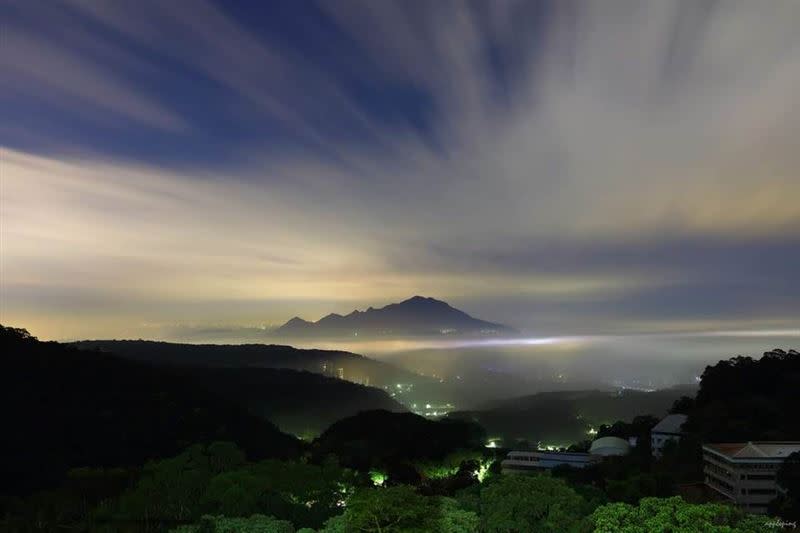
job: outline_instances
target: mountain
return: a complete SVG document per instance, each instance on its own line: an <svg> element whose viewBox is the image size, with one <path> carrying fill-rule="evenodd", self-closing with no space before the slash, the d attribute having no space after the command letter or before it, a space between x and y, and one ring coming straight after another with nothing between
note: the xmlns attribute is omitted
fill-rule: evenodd
<svg viewBox="0 0 800 533"><path fill-rule="evenodd" d="M259 368L213 368L182 367L173 369L175 373L181 375L201 388L221 397L278 426L281 430L307 438L316 437L337 420L355 415L363 411L379 409L394 412L407 412L406 408L389 396L386 391L312 373L287 369Z"/></svg>
<svg viewBox="0 0 800 533"><path fill-rule="evenodd" d="M280 345L197 345L138 340L122 341L77 341L72 345L87 350L99 351L169 369L171 373L184 377L199 388L213 393L277 425L281 430L306 437L317 435L338 419L354 415L363 410L407 411L405 407L391 398L384 388L394 388L397 383L422 385L433 380L393 366L348 352L324 350L306 350ZM368 387L362 384L371 384L381 388Z"/></svg>
<svg viewBox="0 0 800 533"><path fill-rule="evenodd" d="M282 345L246 344L240 345L204 344L188 344L138 340L85 340L71 344L85 350L94 350L111 353L121 357L158 365L224 368L283 368L316 373L331 377L341 377L348 381L383 387L393 386L397 383L417 383L429 380L410 371L353 353L333 350L299 349Z"/></svg>
<svg viewBox="0 0 800 533"><path fill-rule="evenodd" d="M5 451L0 458L0 466L4 474L0 492L22 493L58 483L68 469L78 467L138 466L151 459L175 455L191 444L224 440L236 442L252 459L297 456L303 448L301 441L279 431L274 425L220 395L206 390L189 376L179 375L167 368L159 368L102 353L82 350L54 342L40 342L23 330L0 326L0 342L6 378L0 388L6 427L3 440Z"/></svg>
<svg viewBox="0 0 800 533"><path fill-rule="evenodd" d="M399 303L394 303L378 309L371 307L365 311L356 310L346 315L332 313L315 322L310 322L298 317L294 317L275 331L275 335L287 337L316 336L328 337L355 336L400 336L443 335L507 335L517 333L512 328L499 324L477 319L460 310L454 308L445 302L427 297L415 296Z"/></svg>

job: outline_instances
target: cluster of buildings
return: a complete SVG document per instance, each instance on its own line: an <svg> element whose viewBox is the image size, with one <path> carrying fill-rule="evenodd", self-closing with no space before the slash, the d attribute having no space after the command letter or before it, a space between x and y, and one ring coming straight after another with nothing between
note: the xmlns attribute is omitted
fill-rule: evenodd
<svg viewBox="0 0 800 533"><path fill-rule="evenodd" d="M766 513L769 502L775 498L781 490L776 478L777 471L788 456L795 452L800 452L800 441L788 442L762 442L730 443L709 443L702 446L705 485L722 500L732 503L751 513ZM607 457L626 455L634 443L615 437L604 437L593 441L589 452L535 451L511 451L502 463L502 473L520 473L534 471L547 471L557 466L566 465L576 468L582 468L599 463ZM651 454L660 459L668 442L677 442L685 434L682 429L687 417L679 414L672 414L661 420L651 431Z"/></svg>
<svg viewBox="0 0 800 533"><path fill-rule="evenodd" d="M345 379L344 368L340 367L336 367L328 361L320 363L321 374L328 377L334 377L343 380ZM367 386L369 383L369 379L367 376L366 381Z"/></svg>
<svg viewBox="0 0 800 533"><path fill-rule="evenodd" d="M589 452L570 452L538 450L534 451L511 451L501 464L503 473L517 473L535 471L546 471L562 465L580 468L599 463L605 457L627 455L631 448L631 442L617 437L602 437L594 441L591 446Z"/></svg>

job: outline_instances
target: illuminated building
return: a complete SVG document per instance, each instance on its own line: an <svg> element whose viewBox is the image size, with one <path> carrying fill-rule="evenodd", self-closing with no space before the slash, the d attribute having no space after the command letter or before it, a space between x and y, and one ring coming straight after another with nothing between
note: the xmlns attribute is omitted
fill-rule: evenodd
<svg viewBox="0 0 800 533"><path fill-rule="evenodd" d="M767 512L768 503L777 496L779 489L776 480L777 471L785 459L791 454L800 450L800 441L788 442L762 442L703 444L703 456L705 484L728 500L733 502L747 512L763 514Z"/></svg>
<svg viewBox="0 0 800 533"><path fill-rule="evenodd" d="M653 456L658 457L662 455L665 444L670 441L678 441L684 433L682 432L681 427L687 421L687 416L682 414L670 414L663 419L651 429L651 452Z"/></svg>
<svg viewBox="0 0 800 533"><path fill-rule="evenodd" d="M542 471L549 470L557 466L566 465L576 468L582 468L600 461L601 457L589 453L579 452L535 451L511 451L506 458L501 464L503 474L512 473L520 473Z"/></svg>
<svg viewBox="0 0 800 533"><path fill-rule="evenodd" d="M599 438L593 442L590 448L590 453L595 455L604 456L616 456L627 455L629 452L631 447L629 442L623 439L616 437L610 436Z"/></svg>

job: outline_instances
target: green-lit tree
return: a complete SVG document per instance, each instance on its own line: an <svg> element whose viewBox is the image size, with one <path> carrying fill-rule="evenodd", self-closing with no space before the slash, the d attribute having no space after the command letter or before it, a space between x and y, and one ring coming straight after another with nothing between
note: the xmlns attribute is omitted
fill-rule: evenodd
<svg viewBox="0 0 800 533"><path fill-rule="evenodd" d="M637 506L624 503L611 503L597 508L588 520L595 533L669 533L673 532L690 533L755 533L765 531L767 518L747 514L732 506L720 504L689 504L678 496L669 498L643 498Z"/></svg>
<svg viewBox="0 0 800 533"><path fill-rule="evenodd" d="M412 487L401 485L385 488L372 488L360 489L348 500L346 510L340 522L335 520L331 526L343 526L343 531L384 533L399 532L407 533L436 531L439 525L440 509L436 499L421 496ZM326 533L330 531L338 531L338 529L325 529Z"/></svg>
<svg viewBox="0 0 800 533"><path fill-rule="evenodd" d="M417 532L446 533L475 533L479 530L480 520L477 513L461 507L458 501L452 498L430 497L422 496L409 486L398 485L386 488L371 488L358 490L348 502L345 513L327 520L321 533L340 533L363 532L389 533L394 532L413 533Z"/></svg>
<svg viewBox="0 0 800 533"><path fill-rule="evenodd" d="M464 509L460 507L457 500L450 498L440 498L440 510L441 516L439 520L439 531L442 533L475 533L479 530L480 524L480 519L477 513Z"/></svg>
<svg viewBox="0 0 800 533"><path fill-rule="evenodd" d="M563 480L544 475L532 476L508 475L481 490L482 531L491 532L525 532L529 531L560 532L577 531L587 510L584 499L567 485Z"/></svg>

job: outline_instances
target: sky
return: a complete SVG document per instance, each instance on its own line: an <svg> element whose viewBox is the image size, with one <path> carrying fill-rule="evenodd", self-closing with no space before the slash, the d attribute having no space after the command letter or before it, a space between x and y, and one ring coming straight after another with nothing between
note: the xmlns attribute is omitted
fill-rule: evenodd
<svg viewBox="0 0 800 533"><path fill-rule="evenodd" d="M45 339L116 337L164 338L180 328L260 328L278 324L297 314L308 319L401 300L416 294L440 298L476 316L542 335L799 329L800 304L800 2L792 0L751 1L363 1L183 1L3 0L0 4L0 146L0 323L24 327Z"/></svg>

